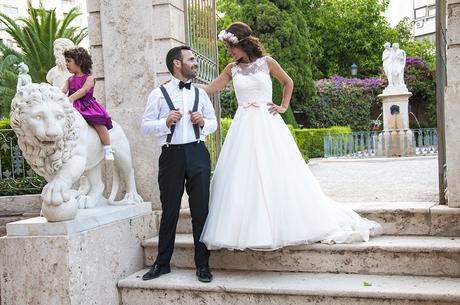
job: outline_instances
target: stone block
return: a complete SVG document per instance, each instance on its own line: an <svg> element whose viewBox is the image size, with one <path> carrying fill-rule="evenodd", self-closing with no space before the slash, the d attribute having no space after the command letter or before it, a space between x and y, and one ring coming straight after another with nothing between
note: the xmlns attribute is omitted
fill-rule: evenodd
<svg viewBox="0 0 460 305"><path fill-rule="evenodd" d="M104 77L104 63L103 48L100 46L91 46L90 51L93 63L93 69L92 74L94 78L99 79L103 79Z"/></svg>
<svg viewBox="0 0 460 305"><path fill-rule="evenodd" d="M143 281L139 278L146 270L142 270L119 282L119 286L123 301L123 305L156 305L165 304L188 305L231 305L238 304L251 305L274 304L297 305L316 305L320 304L337 305L452 305L460 303L460 294L457 288L460 283L460 279L415 277L410 276L381 276L337 274L320 274L285 272L253 272L219 271L214 272L214 280L210 283L201 283L197 281L193 270L175 270L169 274L162 276L161 280ZM363 285L364 281L370 285Z"/></svg>
<svg viewBox="0 0 460 305"><path fill-rule="evenodd" d="M210 266L215 270L289 271L294 272L312 272L327 273L412 275L425 276L460 276L460 238L416 236L381 236L364 243L342 244L330 245L317 243L309 245L292 246L274 251L256 251L248 250L242 251L216 250L212 251L210 259ZM176 236L175 250L171 264L177 268L194 268L194 255L193 238L191 234L181 234ZM157 236L143 243L145 250L146 265L150 266L155 260L157 252Z"/></svg>
<svg viewBox="0 0 460 305"><path fill-rule="evenodd" d="M84 304L103 305L116 305L120 304L119 296L116 285L119 280L140 269L143 265L143 254L140 244L142 240L156 234L154 220L149 213L119 220L108 224L74 234L66 235L34 236L7 236L0 239L1 295L2 305L23 304L46 305L55 304L78 305Z"/></svg>
<svg viewBox="0 0 460 305"><path fill-rule="evenodd" d="M447 174L448 196L448 203L450 207L460 207L460 156L458 152L460 149L460 138L458 135L460 128L458 118L458 113L460 113L460 85L451 85L450 83L445 92L445 108L446 118L445 116L446 148Z"/></svg>
<svg viewBox="0 0 460 305"><path fill-rule="evenodd" d="M94 12L89 14L88 21L88 30L89 42L91 46L98 46L102 45L102 36L101 27L100 12Z"/></svg>
<svg viewBox="0 0 460 305"><path fill-rule="evenodd" d="M155 39L172 39L180 41L185 42L185 19L184 12L173 6L167 5L162 5L158 6L153 6L153 20L154 26L156 30L153 34Z"/></svg>
<svg viewBox="0 0 460 305"><path fill-rule="evenodd" d="M99 12L100 10L100 1L102 0L86 0L87 6L87 12L90 13L95 12Z"/></svg>
<svg viewBox="0 0 460 305"><path fill-rule="evenodd" d="M450 86L460 86L460 45L455 45L447 49L447 85Z"/></svg>

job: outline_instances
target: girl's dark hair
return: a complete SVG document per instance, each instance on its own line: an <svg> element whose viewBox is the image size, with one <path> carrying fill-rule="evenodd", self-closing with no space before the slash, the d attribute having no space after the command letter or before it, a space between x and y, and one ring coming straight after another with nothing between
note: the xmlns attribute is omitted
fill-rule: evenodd
<svg viewBox="0 0 460 305"><path fill-rule="evenodd" d="M245 53L247 53L251 61L255 60L266 55L265 49L259 39L253 36L252 35L253 31L247 24L240 22L233 22L225 31L232 33L237 37L239 41L236 45L228 41L226 41L230 46L235 47L241 48Z"/></svg>
<svg viewBox="0 0 460 305"><path fill-rule="evenodd" d="M90 55L84 48L80 47L75 48L64 51L64 57L67 58L72 58L75 62L76 65L79 66L83 73L87 74L91 74L92 64L92 60Z"/></svg>

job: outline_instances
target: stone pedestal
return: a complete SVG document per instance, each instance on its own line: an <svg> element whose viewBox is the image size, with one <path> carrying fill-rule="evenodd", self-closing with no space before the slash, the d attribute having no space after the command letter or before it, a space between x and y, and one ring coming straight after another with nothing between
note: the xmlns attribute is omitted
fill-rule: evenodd
<svg viewBox="0 0 460 305"><path fill-rule="evenodd" d="M81 211L74 220L49 224L42 216L13 223L7 225L7 236L0 239L1 295L1 305L25 304L44 305L60 304L65 305L119 305L120 301L116 285L119 280L143 268L143 252L141 241L156 234L156 223L151 211L151 203L146 202L135 206L105 207L107 208Z"/></svg>
<svg viewBox="0 0 460 305"><path fill-rule="evenodd" d="M377 140L377 156L393 157L414 156L415 154L415 146L413 140L414 134L409 128L404 130L396 130L384 131L379 134Z"/></svg>
<svg viewBox="0 0 460 305"><path fill-rule="evenodd" d="M382 99L383 117L383 131L379 135L377 141L377 155L389 157L398 156L410 156L415 155L415 146L413 140L413 134L409 127L409 111L408 109L409 97L413 94L406 90L387 88L378 96Z"/></svg>
<svg viewBox="0 0 460 305"><path fill-rule="evenodd" d="M447 86L445 92L445 126L446 148L447 180L447 185L448 189L447 194L448 203L449 207L460 207L460 135L459 137L460 123L459 117L460 109L460 0L449 0L447 4Z"/></svg>

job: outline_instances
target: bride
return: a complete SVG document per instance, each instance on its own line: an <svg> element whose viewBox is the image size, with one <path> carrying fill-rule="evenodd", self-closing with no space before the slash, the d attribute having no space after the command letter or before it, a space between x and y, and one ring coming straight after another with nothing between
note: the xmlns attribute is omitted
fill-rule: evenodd
<svg viewBox="0 0 460 305"><path fill-rule="evenodd" d="M369 236L377 234L381 229L378 223L362 218L352 210L334 201L325 195L304 160L289 130L279 114L285 112L289 105L293 88L293 81L274 59L264 54L263 47L257 38L251 35L252 31L248 25L238 22L232 24L219 34L219 39L223 41L235 62L228 65L218 78L203 88L210 94L222 89L232 80L238 103L238 108L225 140L212 180L209 214L200 240L210 249L220 248L274 250L285 246L317 242L334 243L346 243L369 240ZM272 75L284 86L281 106L276 106L272 101Z"/></svg>

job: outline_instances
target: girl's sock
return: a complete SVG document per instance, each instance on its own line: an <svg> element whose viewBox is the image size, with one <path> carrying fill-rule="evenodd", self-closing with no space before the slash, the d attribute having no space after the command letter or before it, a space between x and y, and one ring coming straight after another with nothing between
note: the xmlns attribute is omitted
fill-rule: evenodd
<svg viewBox="0 0 460 305"><path fill-rule="evenodd" d="M111 145L105 145L103 146L104 150L104 156L105 160L112 161L114 160L113 149L112 151Z"/></svg>

